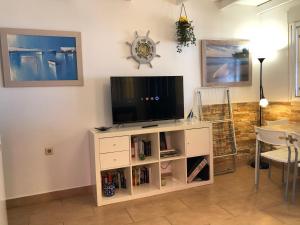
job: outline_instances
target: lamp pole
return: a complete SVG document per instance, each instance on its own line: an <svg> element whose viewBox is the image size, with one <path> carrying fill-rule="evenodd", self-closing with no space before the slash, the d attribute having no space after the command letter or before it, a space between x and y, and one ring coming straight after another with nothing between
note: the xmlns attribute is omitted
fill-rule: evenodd
<svg viewBox="0 0 300 225"><path fill-rule="evenodd" d="M258 59L260 63L260 100L264 98L263 88L262 83L262 64L265 59L266 58L258 58ZM260 104L259 121L259 125L261 128L262 124L262 108Z"/></svg>
<svg viewBox="0 0 300 225"><path fill-rule="evenodd" d="M260 98L259 105L260 109L259 124L260 128L262 125L262 120L263 114L262 116L263 111L262 104L262 100L266 100L264 95L262 81L262 68L263 60L264 62L265 58L258 58L258 59L260 63ZM267 169L269 168L269 164L260 160L260 166L259 164L260 169ZM264 146L260 145L260 151L262 151L263 147ZM266 106L267 105L263 106L266 107Z"/></svg>
<svg viewBox="0 0 300 225"><path fill-rule="evenodd" d="M265 59L266 58L258 58L258 59L260 63L260 92L259 109L259 125L261 128L262 124L262 119L263 107L266 107L268 105L268 101L265 98L263 90L262 79L262 64ZM269 168L269 164L260 160L260 163L259 168L262 169L267 169ZM255 168L255 160L251 162L251 167ZM259 146L261 152L262 150L263 147L260 144Z"/></svg>

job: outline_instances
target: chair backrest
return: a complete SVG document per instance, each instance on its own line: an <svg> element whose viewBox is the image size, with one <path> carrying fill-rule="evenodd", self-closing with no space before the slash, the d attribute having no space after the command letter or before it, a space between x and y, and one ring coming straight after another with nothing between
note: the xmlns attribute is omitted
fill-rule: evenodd
<svg viewBox="0 0 300 225"><path fill-rule="evenodd" d="M299 150L300 144L300 135L295 133L293 134L291 134L292 140L292 144L294 145L295 149L297 149L299 152L300 148Z"/></svg>
<svg viewBox="0 0 300 225"><path fill-rule="evenodd" d="M289 124L289 120L287 119L280 119L278 120L270 121L266 121L266 124L269 125L285 125Z"/></svg>
<svg viewBox="0 0 300 225"><path fill-rule="evenodd" d="M257 127L255 127L256 137L257 140L268 144L280 146L286 146L286 147L290 146L289 140L288 133L287 133L283 131L277 131L263 128Z"/></svg>

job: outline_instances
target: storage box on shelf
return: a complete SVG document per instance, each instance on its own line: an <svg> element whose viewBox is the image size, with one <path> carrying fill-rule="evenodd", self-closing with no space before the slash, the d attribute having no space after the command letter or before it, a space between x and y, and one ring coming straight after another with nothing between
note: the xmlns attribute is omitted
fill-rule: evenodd
<svg viewBox="0 0 300 225"><path fill-rule="evenodd" d="M94 187L94 192L96 200L98 206L154 195L201 185L210 184L213 182L213 166L212 162L213 156L211 124L206 122L178 122L174 123L161 124L157 127L144 129L139 127L115 128L104 132L100 132L93 129L90 133L91 176ZM197 176L188 184L189 175L192 166L196 168L200 164L200 160L205 159L208 165L202 171L205 175ZM177 154L161 154L166 150L173 150ZM116 192L106 192L110 188ZM191 164L195 161L194 165Z"/></svg>

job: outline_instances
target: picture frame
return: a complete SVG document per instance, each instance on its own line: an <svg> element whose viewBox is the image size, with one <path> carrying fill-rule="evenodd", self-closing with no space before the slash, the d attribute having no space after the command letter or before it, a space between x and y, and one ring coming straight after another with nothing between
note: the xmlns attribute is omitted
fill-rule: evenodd
<svg viewBox="0 0 300 225"><path fill-rule="evenodd" d="M203 87L223 87L246 86L252 86L252 60L251 51L249 46L250 40L201 40L201 66L202 70L201 77L201 83Z"/></svg>
<svg viewBox="0 0 300 225"><path fill-rule="evenodd" d="M1 50L1 64L3 76L3 81L4 87L36 87L59 86L83 86L83 72L82 61L81 38L81 32L64 31L42 30L26 29L4 28L0 28Z"/></svg>

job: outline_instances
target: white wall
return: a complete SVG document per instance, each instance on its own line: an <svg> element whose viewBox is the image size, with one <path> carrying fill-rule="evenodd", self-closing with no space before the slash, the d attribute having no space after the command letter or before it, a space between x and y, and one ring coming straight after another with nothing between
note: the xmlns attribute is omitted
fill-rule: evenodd
<svg viewBox="0 0 300 225"><path fill-rule="evenodd" d="M87 129L92 127L111 124L110 98L109 91L109 75L184 75L185 97L185 112L189 110L192 105L193 90L200 85L200 53L199 46L185 49L182 54L176 53L175 30L174 24L179 15L180 6L176 5L174 0L91 0L87 1L77 0L0 0L0 27L7 27L64 30L82 31L83 62L85 83L84 87L15 88L0 88L0 132L3 136L5 166L8 198L13 198L81 186L90 185ZM285 10L276 10L262 16L257 16L254 8L245 6L232 6L220 12L211 0L190 0L186 2L187 13L194 22L197 39L210 39L257 38L258 28L263 22L274 24L274 30L284 31L282 35L287 35ZM266 63L264 74L266 80L265 93L272 100L288 100L288 94L286 36L286 40L280 40L278 56ZM153 70L144 65L137 71L135 62L125 59L129 54L129 49L125 42L133 39L135 29L141 34L146 33L149 28L150 36L156 41L161 41L158 47L158 52L162 57L153 61ZM249 87L237 88L232 89L234 102L255 101L258 97L258 65L255 59L253 70L253 85ZM55 151L53 156L47 157L43 154L45 146L53 146Z"/></svg>

